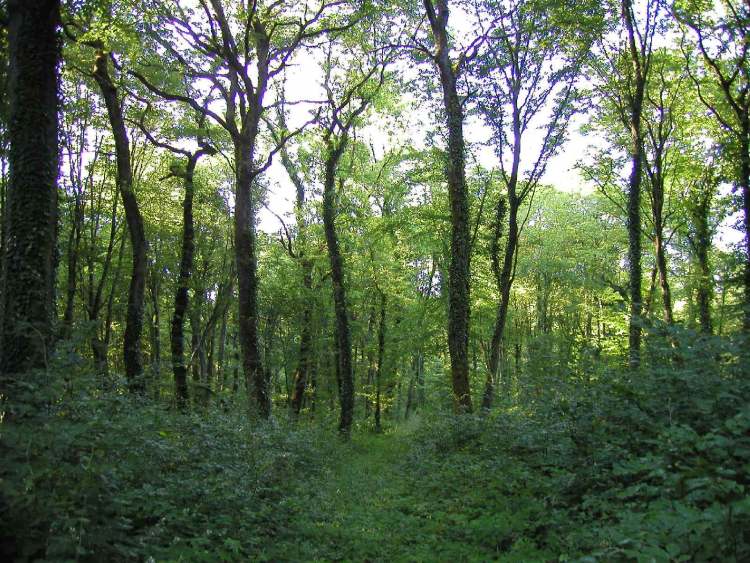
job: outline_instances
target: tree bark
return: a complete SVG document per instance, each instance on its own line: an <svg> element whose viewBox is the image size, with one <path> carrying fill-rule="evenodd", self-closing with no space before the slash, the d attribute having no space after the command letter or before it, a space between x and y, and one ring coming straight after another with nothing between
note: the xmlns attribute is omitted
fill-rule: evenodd
<svg viewBox="0 0 750 563"><path fill-rule="evenodd" d="M146 275L147 271L147 246L143 220L133 188L133 176L130 158L130 146L118 92L109 74L107 53L99 51L96 56L94 77L101 90L106 105L115 143L117 170L117 184L122 200L132 248L132 269L129 287L125 329L123 343L123 355L126 378L131 392L140 393L145 392L145 382L143 378L143 362L141 346L141 337L143 326Z"/></svg>
<svg viewBox="0 0 750 563"><path fill-rule="evenodd" d="M446 0L423 0L436 46L434 61L439 70L448 134L448 150L446 166L446 177L448 186L451 222L451 260L449 268L448 322L448 345L451 362L451 376L454 399L454 408L457 413L472 412L472 403L470 389L468 347L470 311L470 240L468 195L465 177L465 151L463 131L463 111L457 88L457 75L456 68L450 58L450 47L447 27L449 12Z"/></svg>
<svg viewBox="0 0 750 563"><path fill-rule="evenodd" d="M58 203L57 186L58 164L58 65L60 58L60 44L57 32L60 16L59 0L41 0L37 1L11 0L7 4L9 55L8 79L10 148L9 155L10 174L5 206L5 242L0 282L0 393L5 394L5 388L15 375L30 369L45 367L52 342L55 311L55 282Z"/></svg>

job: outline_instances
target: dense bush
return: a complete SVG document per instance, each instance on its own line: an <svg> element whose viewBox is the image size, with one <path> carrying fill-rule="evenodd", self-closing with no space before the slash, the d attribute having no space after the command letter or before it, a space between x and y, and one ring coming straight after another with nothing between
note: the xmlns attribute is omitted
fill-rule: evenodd
<svg viewBox="0 0 750 563"><path fill-rule="evenodd" d="M179 414L161 405L115 393L94 393L91 387L83 387L63 400L40 407L42 388L30 383L25 386L36 403L26 410L17 404L14 422L2 426L2 470L0 516L4 557L19 560L238 560L261 556L263 547L283 525L295 507L285 502L288 495L318 471L329 447L313 431L267 424L250 427L242 408L210 409L191 414Z"/></svg>

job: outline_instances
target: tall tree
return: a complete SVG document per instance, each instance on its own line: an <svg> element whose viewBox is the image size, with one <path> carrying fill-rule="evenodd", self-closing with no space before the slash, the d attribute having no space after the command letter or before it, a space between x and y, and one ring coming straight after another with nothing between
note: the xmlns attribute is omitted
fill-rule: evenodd
<svg viewBox="0 0 750 563"><path fill-rule="evenodd" d="M676 138L679 118L677 112L686 108L679 108L680 99L684 97L684 74L681 68L676 67L673 55L666 50L659 50L653 54L651 78L646 87L643 114L644 142L643 153L643 164L647 180L645 184L649 198L653 236L655 266L658 277L662 300L663 321L670 326L674 321L671 286L669 285L666 249L667 245L666 224L670 214L668 207L670 183L675 183L677 171Z"/></svg>
<svg viewBox="0 0 750 563"><path fill-rule="evenodd" d="M350 434L354 411L354 375L353 371L349 314L344 275L344 262L335 225L337 213L336 190L340 163L349 142L351 132L358 119L372 103L384 83L388 58L385 51L376 50L371 53L355 51L344 54L343 58L348 59L351 69L346 73L342 83L336 76L330 50L326 63L326 77L324 82L327 98L327 107L322 120L324 126L323 223L330 264L333 290L335 319L334 326L338 367L340 405L341 409L339 429L345 435ZM343 185L343 178L338 184Z"/></svg>
<svg viewBox="0 0 750 563"><path fill-rule="evenodd" d="M93 76L100 88L107 110L111 128L114 137L117 168L117 187L122 200L132 249L132 269L129 287L125 331L123 341L123 356L126 376L131 390L138 393L145 392L145 381L143 377L143 362L141 340L145 301L145 290L147 270L147 244L143 219L133 186L133 174L130 144L123 111L122 99L109 71L110 54L104 51L99 43L95 63Z"/></svg>
<svg viewBox="0 0 750 563"><path fill-rule="evenodd" d="M628 353L628 365L635 370L640 364L641 352L643 302L642 293L642 221L641 214L642 184L644 165L644 134L643 119L645 95L651 64L654 38L663 21L661 17L661 4L656 0L646 0L635 8L631 0L622 0L611 5L612 24L620 33L612 39L612 34L603 34L598 44L598 55L591 58L591 66L598 76L598 90L601 97L614 107L626 140L630 171L627 179L625 204L626 226L629 240L627 257L628 277L627 297L629 302Z"/></svg>
<svg viewBox="0 0 750 563"><path fill-rule="evenodd" d="M141 129L152 144L184 158L184 165L176 164L171 167L170 175L182 179L184 192L183 205L183 216L180 261L177 287L175 292L174 305L170 333L170 346L176 398L179 407L186 408L188 401L187 370L184 349L184 322L189 303L189 288L194 265L195 245L195 229L193 212L195 188L195 171L201 157L215 154L216 150L207 143L203 134L197 137L198 149L191 151L157 139L149 130L141 119ZM198 128L202 127L206 117L200 114Z"/></svg>
<svg viewBox="0 0 750 563"><path fill-rule="evenodd" d="M55 307L55 276L58 205L57 183L58 167L58 68L60 57L60 45L57 29L60 18L60 0L9 0L8 5L9 52L8 81L10 150L9 154L10 176L5 205L5 243L2 264L0 315L0 384L4 387L16 375L30 368L43 367L46 363L52 342Z"/></svg>

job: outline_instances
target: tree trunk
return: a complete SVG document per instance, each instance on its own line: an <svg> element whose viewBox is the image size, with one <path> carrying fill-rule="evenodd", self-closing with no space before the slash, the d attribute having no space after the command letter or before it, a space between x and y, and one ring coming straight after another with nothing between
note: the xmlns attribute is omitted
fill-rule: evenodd
<svg viewBox="0 0 750 563"><path fill-rule="evenodd" d="M68 238L66 294L65 307L63 317L63 338L67 339L71 337L74 317L75 303L75 297L77 289L78 269L78 263L83 221L83 195L79 189L75 196L75 205L70 234Z"/></svg>
<svg viewBox="0 0 750 563"><path fill-rule="evenodd" d="M303 282L306 297L303 311L303 315L300 336L300 343L298 363L294 378L291 406L295 415L299 415L303 406L304 393L306 388L310 370L312 339L312 305L311 301L312 293L312 262L303 258Z"/></svg>
<svg viewBox="0 0 750 563"><path fill-rule="evenodd" d="M145 287L147 268L147 246L143 220L133 188L133 177L130 159L130 145L117 90L112 81L108 71L108 59L106 53L100 52L96 56L94 77L101 90L106 105L115 143L117 167L117 185L122 199L132 247L132 271L128 294L123 355L125 372L130 390L137 393L145 393L145 382L143 378L143 362L141 346L141 337L143 326Z"/></svg>
<svg viewBox="0 0 750 563"><path fill-rule="evenodd" d="M228 307L223 311L220 328L217 364L217 378L219 391L223 392L226 385L226 368L225 364L226 354L227 330Z"/></svg>
<svg viewBox="0 0 750 563"><path fill-rule="evenodd" d="M465 177L465 152L463 132L463 110L457 90L457 76L454 64L451 60L448 32L448 9L446 0L424 0L425 6L436 46L435 61L439 71L448 133L448 150L446 166L446 174L449 196L451 223L451 260L449 268L448 323L448 345L451 362L451 376L454 399L454 408L457 413L472 412L472 404L469 380L469 364L468 351L470 308L470 240L468 195Z"/></svg>
<svg viewBox="0 0 750 563"><path fill-rule="evenodd" d="M238 281L238 318L240 347L242 355L242 363L247 385L251 413L255 411L263 418L269 418L271 414L271 401L267 377L262 362L259 343L258 324L259 317L257 298L258 291L256 246L255 215L252 198L254 142L254 134L251 138L239 137L235 138L235 156L237 180L236 185L235 220L235 247Z"/></svg>
<svg viewBox="0 0 750 563"><path fill-rule="evenodd" d="M654 160L654 170L651 174L652 208L652 218L654 225L654 246L655 258L662 298L663 320L668 326L674 323L673 314L671 292L668 281L668 277L664 239L664 218L663 213L664 203L663 148L660 144L656 149L656 154Z"/></svg>
<svg viewBox="0 0 750 563"><path fill-rule="evenodd" d="M710 308L712 293L712 275L709 262L709 250L711 243L711 239L708 227L708 219L707 214L701 217L701 222L698 243L696 247L696 257L698 264L700 279L696 298L698 306L701 331L705 334L712 334L712 322Z"/></svg>
<svg viewBox="0 0 750 563"><path fill-rule="evenodd" d="M151 306L152 310L151 327L151 368L155 377L158 378L160 373L161 355L161 314L159 302L160 286L159 272L151 272L152 279L150 285Z"/></svg>
<svg viewBox="0 0 750 563"><path fill-rule="evenodd" d="M632 11L631 0L622 0L622 16L628 35L629 52L633 75L633 91L628 97L629 122L631 170L628 183L627 206L628 255L630 306L629 325L629 353L628 362L631 369L637 369L640 364L642 310L641 225L640 211L641 195L641 182L643 165L642 120L642 110L646 80L646 71L643 67L642 56L636 45L634 23L632 19Z"/></svg>
<svg viewBox="0 0 750 563"><path fill-rule="evenodd" d="M59 0L41 0L37 1L11 0L7 3L9 56L8 79L10 149L9 154L10 176L5 205L5 243L0 284L0 394L16 374L46 365L52 340L55 311L55 280L58 203L57 186L58 164L58 77L57 68L60 58L60 46L57 30L60 18Z"/></svg>
<svg viewBox="0 0 750 563"><path fill-rule="evenodd" d="M744 118L741 124L742 126L740 148L741 153L740 160L740 183L742 191L743 219L745 246L744 283L744 305L743 328L745 332L750 332L750 116L745 108Z"/></svg>
<svg viewBox="0 0 750 563"><path fill-rule="evenodd" d="M519 113L516 109L513 113L514 135L513 162L507 187L508 225L508 233L501 269L499 257L499 246L505 214L506 199L502 197L498 200L495 222L495 230L491 252L491 257L493 273L500 295L490 349L490 356L488 364L488 371L482 405L484 409L490 409L494 395L493 382L498 376L499 363L502 352L502 340L509 307L510 293L513 281L519 234L518 212L520 208L521 202L517 192L521 153L521 126Z"/></svg>
<svg viewBox="0 0 750 563"><path fill-rule="evenodd" d="M335 195L335 183L337 167L346 143L342 140L337 147L329 146L325 166L323 209L323 220L330 264L333 289L335 321L334 328L339 386L340 408L341 408L339 429L345 436L350 433L353 418L354 398L354 386L351 353L351 340L344 282L344 266L335 226L336 210Z"/></svg>
<svg viewBox="0 0 750 563"><path fill-rule="evenodd" d="M380 314L378 334L378 365L376 375L376 392L375 417L375 428L376 432L382 432L381 419L381 395L385 348L386 322L386 293L380 292Z"/></svg>

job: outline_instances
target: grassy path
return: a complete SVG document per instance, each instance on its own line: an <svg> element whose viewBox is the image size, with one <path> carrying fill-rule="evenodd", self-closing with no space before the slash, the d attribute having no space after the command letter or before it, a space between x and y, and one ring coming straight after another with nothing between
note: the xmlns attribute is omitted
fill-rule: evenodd
<svg viewBox="0 0 750 563"><path fill-rule="evenodd" d="M426 561L451 562L500 560L505 561L546 561L551 554L539 551L521 537L533 531L541 510L541 501L530 496L530 492L506 482L512 466L499 461L467 471L461 452L453 452L437 465L409 459L414 439L410 431L402 427L389 435L355 434L351 442L334 448L338 458L327 460L325 472L308 482L308 490L298 491L284 498L284 507L291 516L268 545L266 559L274 561ZM426 473L414 475L415 470Z"/></svg>
<svg viewBox="0 0 750 563"><path fill-rule="evenodd" d="M358 434L352 437L352 442L336 449L339 459L330 460L325 473L313 482L310 490L291 498L292 502L300 503L298 514L282 534L276 548L269 555L269 559L304 560L331 560L374 561L414 560L416 551L421 548L416 544L424 541L424 528L430 524L429 515L416 511L408 490L409 482L404 461L409 449L410 433L403 431L384 435ZM417 561L426 558L416 555Z"/></svg>

